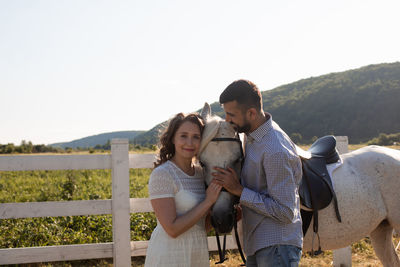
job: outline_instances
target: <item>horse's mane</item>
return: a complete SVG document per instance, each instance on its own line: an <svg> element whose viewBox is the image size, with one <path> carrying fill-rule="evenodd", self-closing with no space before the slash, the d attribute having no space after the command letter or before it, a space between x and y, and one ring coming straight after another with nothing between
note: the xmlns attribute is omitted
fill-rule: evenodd
<svg viewBox="0 0 400 267"><path fill-rule="evenodd" d="M217 133L220 125L220 123L222 120L220 117L216 116L212 116L207 118L205 127L203 131L202 138L198 155L200 156L204 149L211 140L212 139L216 136Z"/></svg>

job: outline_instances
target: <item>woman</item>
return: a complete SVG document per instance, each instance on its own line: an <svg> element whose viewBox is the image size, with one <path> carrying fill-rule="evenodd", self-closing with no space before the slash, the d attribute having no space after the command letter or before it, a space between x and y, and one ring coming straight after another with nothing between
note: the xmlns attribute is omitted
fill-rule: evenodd
<svg viewBox="0 0 400 267"><path fill-rule="evenodd" d="M209 266L209 258L205 222L205 217L217 199L222 186L212 182L206 190L201 167L195 164L195 159L199 149L204 123L200 116L193 114L185 115L179 112L170 122L166 130L162 135L160 139L161 146L159 156L149 180L149 193L153 209L157 218L157 225L152 234L147 252L145 264L146 267L163 266Z"/></svg>

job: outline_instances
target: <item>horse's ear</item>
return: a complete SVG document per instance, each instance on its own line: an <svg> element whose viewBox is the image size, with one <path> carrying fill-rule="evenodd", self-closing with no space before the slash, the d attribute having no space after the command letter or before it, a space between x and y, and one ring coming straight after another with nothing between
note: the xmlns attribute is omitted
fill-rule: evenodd
<svg viewBox="0 0 400 267"><path fill-rule="evenodd" d="M210 106L206 101L200 115L202 116L205 121L209 120L208 119L211 115L211 108Z"/></svg>

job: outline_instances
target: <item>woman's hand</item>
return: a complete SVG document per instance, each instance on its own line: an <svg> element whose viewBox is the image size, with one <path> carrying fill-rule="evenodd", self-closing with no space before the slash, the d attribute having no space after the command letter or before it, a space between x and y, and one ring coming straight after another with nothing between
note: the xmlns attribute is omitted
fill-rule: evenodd
<svg viewBox="0 0 400 267"><path fill-rule="evenodd" d="M222 186L218 184L213 180L212 181L208 186L207 190L206 191L206 197L205 201L206 201L212 205L213 204L217 201L219 194L222 188Z"/></svg>

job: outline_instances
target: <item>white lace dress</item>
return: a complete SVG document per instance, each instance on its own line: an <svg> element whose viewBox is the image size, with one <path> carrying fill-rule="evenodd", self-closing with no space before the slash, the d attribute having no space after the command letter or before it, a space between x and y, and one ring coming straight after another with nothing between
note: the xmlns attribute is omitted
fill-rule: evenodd
<svg viewBox="0 0 400 267"><path fill-rule="evenodd" d="M203 218L191 228L176 238L170 237L157 220L157 225L152 234L150 239L145 262L145 267L173 266L176 267L194 267L209 266L209 257L207 239L205 228L205 220ZM149 182L149 191L150 199L174 197L178 217L190 210L205 198L205 188L203 174L201 167L195 167L195 176L190 176L185 173L172 162L168 161L153 170Z"/></svg>

